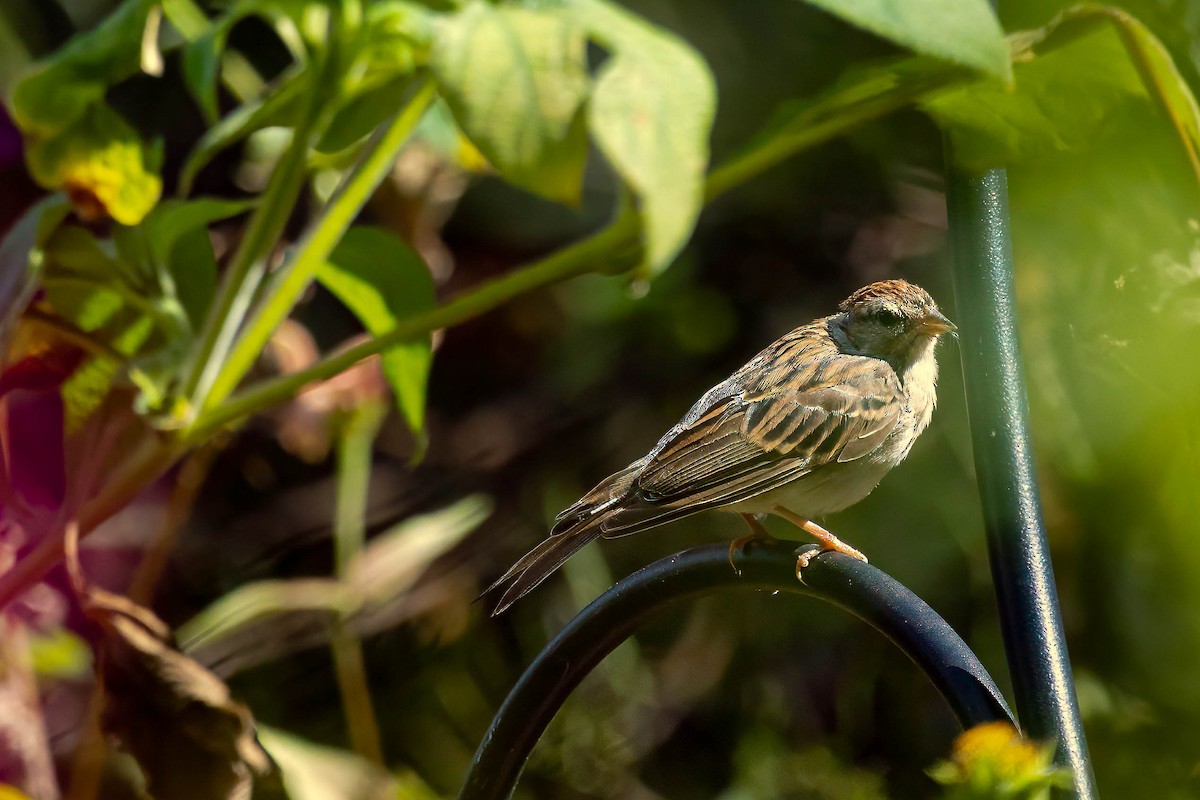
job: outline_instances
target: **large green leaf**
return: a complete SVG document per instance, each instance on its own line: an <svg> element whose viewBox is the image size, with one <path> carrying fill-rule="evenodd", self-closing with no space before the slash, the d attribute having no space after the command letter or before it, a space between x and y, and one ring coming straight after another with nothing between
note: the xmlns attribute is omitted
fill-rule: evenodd
<svg viewBox="0 0 1200 800"><path fill-rule="evenodd" d="M573 202L578 199L587 149L583 127L577 123L578 112L586 94L585 29L564 9L535 10L496 6L477 0L444 21L430 58L442 92L467 136L509 181L555 200Z"/></svg>
<svg viewBox="0 0 1200 800"><path fill-rule="evenodd" d="M1190 86L1178 69L1168 49L1145 24L1121 8L1086 3L1068 9L1048 27L1052 33L1056 26L1067 26L1075 22L1087 24L1093 21L1103 20L1114 26L1127 50L1131 62L1140 74L1147 94L1157 102L1174 127L1186 151L1196 176L1200 180L1200 108Z"/></svg>
<svg viewBox="0 0 1200 800"><path fill-rule="evenodd" d="M1152 102L1162 111L1176 132L1196 176L1200 181L1200 107L1165 47L1146 26L1118 7L1083 4L1067 9L1043 28L1013 36L1017 50L1014 87L983 79L929 99L923 107L950 131L956 161L974 170L1003 164L1040 159L1088 147L1106 122L1120 114L1124 104Z"/></svg>
<svg viewBox="0 0 1200 800"><path fill-rule="evenodd" d="M317 274L317 279L357 316L369 333L378 336L387 333L401 320L434 306L434 290L428 269L417 254L404 242L382 229L360 227L350 229ZM425 392L432 355L430 337L424 336L385 352L382 361L384 373L393 389L400 412L411 429L419 433L424 425Z"/></svg>
<svg viewBox="0 0 1200 800"><path fill-rule="evenodd" d="M988 0L805 0L849 22L916 52L932 56L981 71L1007 82L1012 76L1010 53L1003 31Z"/></svg>
<svg viewBox="0 0 1200 800"><path fill-rule="evenodd" d="M1145 102L1145 89L1118 36L1111 29L1099 28L1041 55L1030 55L1017 64L1013 88L989 79L968 83L926 100L922 106L950 133L955 161L969 169L980 170L1007 164L1036 161L1086 147L1103 123L1120 112L1122 103L1132 100Z"/></svg>
<svg viewBox="0 0 1200 800"><path fill-rule="evenodd" d="M713 78L702 58L686 42L603 0L576 0L569 5L588 28L589 35L611 53L597 76L589 106L589 126L598 146L637 195L644 228L644 270L652 274L664 269L689 239L703 202L703 182L709 156L708 139L715 110L716 96Z"/></svg>

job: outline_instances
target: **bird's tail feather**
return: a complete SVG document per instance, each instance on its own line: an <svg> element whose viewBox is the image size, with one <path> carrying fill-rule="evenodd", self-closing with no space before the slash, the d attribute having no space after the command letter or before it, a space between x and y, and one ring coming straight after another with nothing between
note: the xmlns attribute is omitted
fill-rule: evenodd
<svg viewBox="0 0 1200 800"><path fill-rule="evenodd" d="M599 523L603 517L599 516L584 521L576 527L551 536L539 544L519 560L499 579L485 591L486 595L508 584L491 614L495 616L503 612L516 601L535 588L563 564L569 557L601 535L602 530Z"/></svg>

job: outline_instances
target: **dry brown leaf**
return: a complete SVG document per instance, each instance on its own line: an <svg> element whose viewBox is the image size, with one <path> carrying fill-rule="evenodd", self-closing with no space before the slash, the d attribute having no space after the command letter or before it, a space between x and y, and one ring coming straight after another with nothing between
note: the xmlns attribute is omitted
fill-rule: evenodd
<svg viewBox="0 0 1200 800"><path fill-rule="evenodd" d="M77 554L77 534L74 528L67 535L67 564L74 588L86 616L98 627L95 669L105 695L102 729L116 738L137 761L146 779L148 794L160 800L249 800L254 779L275 775L276 767L256 738L254 720L248 708L233 699L226 684L212 672L176 649L169 627L151 611L122 596L88 585L81 574Z"/></svg>

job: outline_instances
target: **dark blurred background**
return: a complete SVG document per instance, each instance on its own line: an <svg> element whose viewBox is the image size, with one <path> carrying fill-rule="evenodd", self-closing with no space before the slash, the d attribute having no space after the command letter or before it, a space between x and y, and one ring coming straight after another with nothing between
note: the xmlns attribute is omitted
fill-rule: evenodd
<svg viewBox="0 0 1200 800"><path fill-rule="evenodd" d="M492 715L526 664L573 614L616 579L678 548L742 535L740 520L710 513L631 538L592 545L510 612L491 620L474 596L544 535L554 514L607 474L643 454L698 396L784 331L829 312L851 291L872 280L898 275L925 286L956 321L972 313L954 305L945 238L941 133L918 112L904 112L795 158L708 207L686 252L647 289L592 275L534 294L438 335L429 393L429 451L417 467L406 466L415 445L393 413L377 444L369 514L372 532L471 495L485 495L495 509L482 525L431 567L364 644L388 764L412 771L439 796L452 796ZM1079 697L1101 793L1109 797L1200 797L1200 290L1200 234L1194 181L1171 129L1150 104L1129 102L1091 126L1086 146L1015 164L1010 174L1019 304L1039 475ZM795 598L734 592L667 613L606 661L576 692L535 752L517 795L531 798L922 798L938 791L923 770L948 752L955 720L925 678L878 634L834 608ZM975 650L1011 699L980 520L956 344L941 347L940 402L932 425L905 462L866 501L824 522L941 612ZM317 451L302 459L280 445L275 418L250 424L219 456L158 592L155 609L178 626L218 597L251 580L329 574L333 460ZM625 4L695 44L716 73L719 91L714 163L747 141L782 101L815 94L851 65L892 54L887 45L803 4L639 1ZM372 220L407 232L433 265L440 297L448 297L563 244L606 219L614 202L615 179L594 156L580 209L556 207L491 179L417 162L418 189L402 180L368 210ZM266 636L213 660L261 722L333 747L347 747L340 700L326 648L296 649ZM35 57L104 14L108 2L12 0L20 44ZM1163 38L1194 90L1200 64L1200 10L1185 1L1144 0L1123 4ZM181 91L140 87L132 117L166 139L169 169L202 129ZM313 292L299 318L322 347L357 333L353 319L322 292ZM0 228L36 196L18 160L0 147ZM1002 3L1006 30L1042 25L1065 3ZM207 171L205 192L234 193L235 160ZM8 82L24 60L13 42L0 42L0 78Z"/></svg>

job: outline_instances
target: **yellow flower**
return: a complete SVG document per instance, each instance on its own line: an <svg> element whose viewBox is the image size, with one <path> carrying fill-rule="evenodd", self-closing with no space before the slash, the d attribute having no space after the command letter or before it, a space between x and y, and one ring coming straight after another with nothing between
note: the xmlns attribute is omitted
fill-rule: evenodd
<svg viewBox="0 0 1200 800"><path fill-rule="evenodd" d="M968 730L955 739L950 758L933 766L928 772L933 779L949 788L946 797L955 800L983 798L1002 798L1006 800L1040 800L1048 797L1051 786L1069 785L1069 774L1052 764L1054 747L1024 739L1016 728L1006 722L984 723Z"/></svg>
<svg viewBox="0 0 1200 800"><path fill-rule="evenodd" d="M1043 765L1043 748L1023 738L1014 726L1006 722L992 722L977 726L966 731L956 738L952 752L952 760L965 774L973 774L985 769L990 771L1000 780L1010 780L1038 772Z"/></svg>

